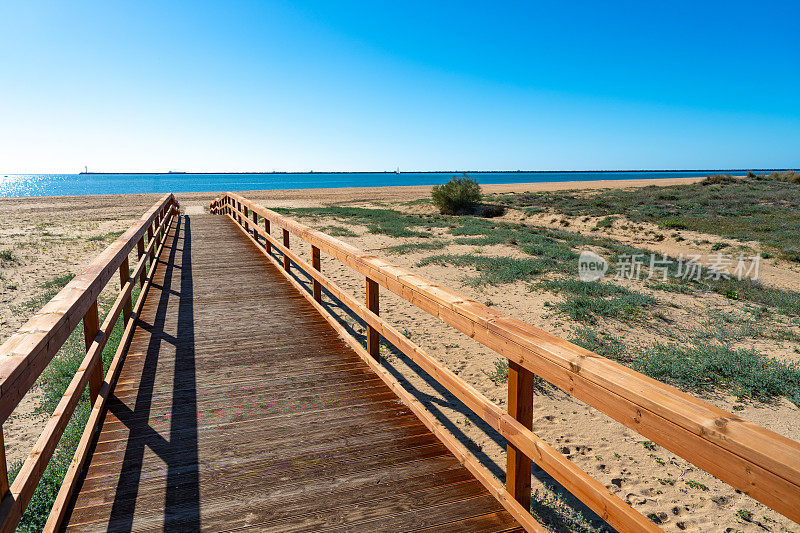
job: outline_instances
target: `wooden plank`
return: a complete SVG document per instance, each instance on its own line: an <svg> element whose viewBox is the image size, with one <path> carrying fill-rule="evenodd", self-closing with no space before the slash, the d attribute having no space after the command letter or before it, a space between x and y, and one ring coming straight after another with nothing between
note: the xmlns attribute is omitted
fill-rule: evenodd
<svg viewBox="0 0 800 533"><path fill-rule="evenodd" d="M527 429L532 430L533 412L533 398L534 374L514 362L510 362L508 370L508 414ZM523 508L529 508L531 500L531 486L532 460L527 456L512 443L508 443L507 450L506 489Z"/></svg>

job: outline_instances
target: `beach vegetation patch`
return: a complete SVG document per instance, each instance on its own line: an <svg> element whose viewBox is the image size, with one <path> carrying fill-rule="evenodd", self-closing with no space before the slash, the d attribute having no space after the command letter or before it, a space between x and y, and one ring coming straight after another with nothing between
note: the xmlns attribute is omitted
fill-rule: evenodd
<svg viewBox="0 0 800 533"><path fill-rule="evenodd" d="M789 260L796 256L790 252L800 241L800 187L786 185L800 182L800 173L789 171L743 178L713 177L694 184L591 191L579 190L516 193L507 193L490 196L493 201L531 213L546 211L573 217L591 217L623 216L633 222L653 223L665 229L685 229L745 241L758 241L774 251L773 255Z"/></svg>
<svg viewBox="0 0 800 533"><path fill-rule="evenodd" d="M762 355L752 348L738 348L725 341L732 340L725 337L709 342L705 335L699 335L690 342L680 344L656 342L643 346L628 346L619 338L592 328L583 327L575 330L569 341L600 355L617 361L654 379L698 393L713 394L723 390L743 398L764 402L769 402L783 396L800 407L800 366L796 363L787 363Z"/></svg>
<svg viewBox="0 0 800 533"><path fill-rule="evenodd" d="M625 344L617 337L594 328L584 327L577 328L569 340L573 343L597 354L615 360L622 360L625 358L626 348Z"/></svg>
<svg viewBox="0 0 800 533"><path fill-rule="evenodd" d="M387 247L383 249L386 253L396 255L441 249L447 246L446 242L439 240L434 240L432 239L419 242L411 242Z"/></svg>
<svg viewBox="0 0 800 533"><path fill-rule="evenodd" d="M593 324L597 322L598 317L613 318L624 320L631 320L643 317L645 310L658 304L658 300L651 296L631 291L629 294L622 294L617 296L605 297L577 294L569 295L561 302L554 306L574 320Z"/></svg>
<svg viewBox="0 0 800 533"><path fill-rule="evenodd" d="M494 368L488 372L482 369L482 372L497 385L501 385L507 382L508 378L509 368L508 360L504 358L498 358L493 361Z"/></svg>
<svg viewBox="0 0 800 533"><path fill-rule="evenodd" d="M604 533L612 531L601 519L594 517L592 512L587 509L578 501L571 496L566 496L552 487L546 485L541 489L535 489L531 498L530 512L536 519L551 531L568 531L578 533Z"/></svg>
<svg viewBox="0 0 800 533"><path fill-rule="evenodd" d="M19 262L12 250L0 250L0 264L11 263L17 263Z"/></svg>
<svg viewBox="0 0 800 533"><path fill-rule="evenodd" d="M346 227L337 225L330 225L322 228L319 230L329 235L337 237L358 237L358 234Z"/></svg>
<svg viewBox="0 0 800 533"><path fill-rule="evenodd" d="M565 299L554 306L576 321L596 324L598 317L628 320L642 316L644 311L658 305L659 301L655 297L635 291L626 288L612 283L596 281L586 282L576 279L546 280L531 286L532 289L541 288L560 294L566 293Z"/></svg>
<svg viewBox="0 0 800 533"><path fill-rule="evenodd" d="M43 306L48 302L65 286L74 278L74 274L65 274L51 279L41 284L40 288L45 289L20 305L24 310L37 310Z"/></svg>
<svg viewBox="0 0 800 533"><path fill-rule="evenodd" d="M370 233L383 234L395 237L416 237L429 238L430 234L417 228L441 227L445 223L438 221L438 217L430 217L405 214L395 210L383 208L368 208L332 206L328 207L302 208L275 208L274 211L288 216L307 217L317 218L321 217L330 218L343 222L355 222L367 227Z"/></svg>
<svg viewBox="0 0 800 533"><path fill-rule="evenodd" d="M86 239L89 242L101 242L111 240L115 240L124 233L124 229L123 231L119 231L109 232L105 234L91 236Z"/></svg>
<svg viewBox="0 0 800 533"><path fill-rule="evenodd" d="M795 363L785 363L760 354L752 348L737 348L724 344L714 343L692 346L655 342L648 346L638 348L628 362L630 367L655 379L702 393L712 393L724 389L740 397L767 402L782 396L800 406L800 367Z"/></svg>
<svg viewBox="0 0 800 533"><path fill-rule="evenodd" d="M482 194L480 186L477 181L464 174L462 177L455 177L443 185L437 185L432 188L431 197L434 204L442 214L465 214L472 213L480 203L482 198Z"/></svg>
<svg viewBox="0 0 800 533"><path fill-rule="evenodd" d="M495 257L471 254L441 254L425 258L418 262L416 266L424 266L434 264L446 266L472 267L478 272L478 276L469 276L463 279L464 283L472 286L505 284L521 280L528 280L553 268L553 261L549 259L527 258Z"/></svg>

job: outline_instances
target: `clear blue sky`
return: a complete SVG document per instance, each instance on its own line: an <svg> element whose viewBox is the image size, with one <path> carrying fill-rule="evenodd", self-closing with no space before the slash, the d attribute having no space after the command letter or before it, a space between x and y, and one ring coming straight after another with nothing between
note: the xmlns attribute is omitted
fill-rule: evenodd
<svg viewBox="0 0 800 533"><path fill-rule="evenodd" d="M0 3L0 172L74 172L83 168L113 171L306 170L557 169L800 167L800 2L552 2L535 6L530 2L124 2L120 1L76 2L10 0Z"/></svg>

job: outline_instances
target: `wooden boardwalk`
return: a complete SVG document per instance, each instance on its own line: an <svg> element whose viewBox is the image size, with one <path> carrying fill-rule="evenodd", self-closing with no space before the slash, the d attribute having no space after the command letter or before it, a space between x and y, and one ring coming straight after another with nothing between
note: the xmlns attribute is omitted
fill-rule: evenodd
<svg viewBox="0 0 800 533"><path fill-rule="evenodd" d="M511 516L347 345L309 303L300 295L227 218L192 214L173 222L126 358L87 468L79 479L75 498L69 503L64 527L71 531L183 530L336 531L521 531Z"/></svg>

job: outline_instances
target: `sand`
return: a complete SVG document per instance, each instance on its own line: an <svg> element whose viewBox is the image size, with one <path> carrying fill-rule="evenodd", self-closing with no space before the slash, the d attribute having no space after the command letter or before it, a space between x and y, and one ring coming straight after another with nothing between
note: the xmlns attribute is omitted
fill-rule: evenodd
<svg viewBox="0 0 800 533"><path fill-rule="evenodd" d="M544 387L536 395L534 431L644 514L652 516L668 531L696 530L705 531L793 531L798 526L662 448L648 449L642 443L646 439L558 390ZM159 194L11 199L0 198L0 250L12 250L18 262L0 264L0 341L4 340L35 311L23 305L34 295L43 292L41 285L59 274L76 273L113 239L109 235L125 229L159 198ZM476 289L462 282L468 270L432 265L417 267L417 262L427 254L385 255L384 247L410 241L368 233L365 227L351 226L359 236L342 238L358 247L372 251L431 280L562 337L569 337L576 327L545 304L558 300L555 294L529 291L524 282ZM506 387L488 376L498 355L390 293L382 290L382 314L401 331L406 330L410 338L499 405L505 406ZM470 413L459 410L452 400L414 373L402 356L386 353L388 360L426 400L425 404L457 434L463 437L480 459L498 473L505 468L503 444L485 433L481 421ZM299 207L338 204L375 205L427 197L431 187L414 186L361 189L327 189L247 192L243 195L268 207ZM739 416L800 441L799 409L785 399L774 405L740 402L723 394L705 399L730 411L735 404ZM40 432L46 415L35 413L37 389L33 389L4 427L9 463L24 457ZM486 193L606 188L691 183L703 178L495 185L482 186ZM723 313L739 312L734 304L717 294L692 296L667 294L679 307L664 309L668 319L681 324L713 311ZM357 298L364 299L364 279L323 255L322 269ZM767 282L785 288L799 287L800 275L789 265L771 262ZM214 193L177 194L185 214L204 213ZM607 233L617 239L674 253L686 244L673 241L641 242L617 227ZM648 341L659 339L658 325L620 325L618 334ZM793 358L792 343L763 343L762 348L775 357ZM521 252L503 245L483 248L483 254L514 255ZM435 253L463 253L475 247L453 244ZM531 217L524 222L544 226L559 224L545 217ZM548 478L537 471L534 488L541 491ZM570 230L587 231L592 223L571 222ZM736 515L739 508L754 512L751 522ZM504 218L521 221L521 214L511 211ZM711 245L716 237L706 236L710 244L697 247L701 252ZM313 225L335 223L317 219Z"/></svg>

